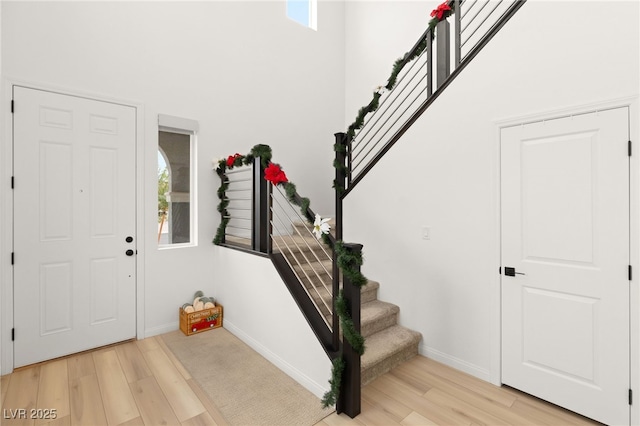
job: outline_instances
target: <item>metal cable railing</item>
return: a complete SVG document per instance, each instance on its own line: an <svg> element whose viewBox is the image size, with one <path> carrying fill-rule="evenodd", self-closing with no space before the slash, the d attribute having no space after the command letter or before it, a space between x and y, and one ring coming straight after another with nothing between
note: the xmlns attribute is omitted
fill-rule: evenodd
<svg viewBox="0 0 640 426"><path fill-rule="evenodd" d="M321 314L328 327L332 330L333 296L333 279L331 263L332 259L331 250L325 247L323 243L316 239L298 207L291 204L286 195L280 187L275 186L271 194L271 236L273 248L273 252L282 254L290 268L301 283L310 300Z"/></svg>
<svg viewBox="0 0 640 426"><path fill-rule="evenodd" d="M468 10L473 10L473 15L469 17L465 15L461 16L460 41L461 57L463 61L471 51L481 42L484 35L488 33L494 25L500 21L516 1L512 0L475 0L468 5Z"/></svg>
<svg viewBox="0 0 640 426"><path fill-rule="evenodd" d="M358 132L352 143L352 174L357 177L358 172L375 154L379 145L385 141L387 136L401 127L406 121L414 106L425 101L428 95L428 67L427 50L424 50L419 56L406 67L400 75L393 91L382 95L379 107L365 122L362 130Z"/></svg>
<svg viewBox="0 0 640 426"><path fill-rule="evenodd" d="M225 240L225 244L236 245L243 247L251 247L251 235L253 226L252 221L252 183L251 174L253 166L242 166L226 172L225 177L228 187L225 191L225 197L222 199L229 202L226 208L228 214L223 216L223 219L228 219L229 221L226 227Z"/></svg>
<svg viewBox="0 0 640 426"><path fill-rule="evenodd" d="M377 107L365 110L369 113L355 129L350 128L350 138L347 142L347 183L343 197L366 175L381 158L399 139L449 83L486 44L527 0L450 0L448 3L453 10L451 24L446 20L442 20L435 24L435 40L432 34L432 28L428 29L405 56L401 63L401 70L395 85L390 91L377 95ZM454 37L450 39L450 31L453 31ZM453 59L449 54L454 51Z"/></svg>

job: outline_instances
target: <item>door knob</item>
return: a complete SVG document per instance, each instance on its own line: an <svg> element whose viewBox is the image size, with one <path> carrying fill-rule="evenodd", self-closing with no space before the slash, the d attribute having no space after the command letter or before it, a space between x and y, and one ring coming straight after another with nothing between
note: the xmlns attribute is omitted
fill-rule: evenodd
<svg viewBox="0 0 640 426"><path fill-rule="evenodd" d="M128 256L132 256L134 253L135 252L131 249L127 249L129 250L126 250L125 254Z"/></svg>
<svg viewBox="0 0 640 426"><path fill-rule="evenodd" d="M127 236L125 240L127 243L131 243L133 241L133 237L131 236Z"/></svg>
<svg viewBox="0 0 640 426"><path fill-rule="evenodd" d="M516 274L521 275L525 275L525 274L520 272L516 272L515 268L511 267L505 267L505 275L515 277Z"/></svg>

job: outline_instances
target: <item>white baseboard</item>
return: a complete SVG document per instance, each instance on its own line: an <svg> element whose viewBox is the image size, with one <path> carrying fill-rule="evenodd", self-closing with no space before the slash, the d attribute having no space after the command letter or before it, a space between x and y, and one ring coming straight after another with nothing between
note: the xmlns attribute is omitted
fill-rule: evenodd
<svg viewBox="0 0 640 426"><path fill-rule="evenodd" d="M421 344L419 347L419 353L424 356L456 369L464 372L482 380L492 383L491 378L491 372L485 369L479 367L466 361L459 359L437 350Z"/></svg>
<svg viewBox="0 0 640 426"><path fill-rule="evenodd" d="M281 358L270 350L225 319L224 328L226 329L245 343L304 387L320 399L324 394L328 389L319 384Z"/></svg>
<svg viewBox="0 0 640 426"><path fill-rule="evenodd" d="M179 321L178 321L151 328L145 329L145 338L151 337L162 334L168 333L179 329Z"/></svg>

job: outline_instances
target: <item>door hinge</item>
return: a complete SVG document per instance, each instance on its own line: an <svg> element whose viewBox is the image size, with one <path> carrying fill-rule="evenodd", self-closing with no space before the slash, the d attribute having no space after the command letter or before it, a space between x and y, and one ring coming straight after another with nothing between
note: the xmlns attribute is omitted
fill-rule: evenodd
<svg viewBox="0 0 640 426"><path fill-rule="evenodd" d="M14 113L14 100L11 100L11 113Z"/></svg>
<svg viewBox="0 0 640 426"><path fill-rule="evenodd" d="M15 341L15 328L12 328L11 333L11 340L14 341Z"/></svg>
<svg viewBox="0 0 640 426"><path fill-rule="evenodd" d="M628 156L631 157L632 155L632 141L629 140L628 143Z"/></svg>
<svg viewBox="0 0 640 426"><path fill-rule="evenodd" d="M629 389L628 397L628 401L629 405L632 405L632 389Z"/></svg>
<svg viewBox="0 0 640 426"><path fill-rule="evenodd" d="M631 281L632 281L632 266L630 265L628 265L628 280Z"/></svg>
<svg viewBox="0 0 640 426"><path fill-rule="evenodd" d="M14 186L15 180L13 175L11 178L11 189L14 189Z"/></svg>
<svg viewBox="0 0 640 426"><path fill-rule="evenodd" d="M14 252L12 252L11 255L11 265L14 265L15 255L14 257Z"/></svg>

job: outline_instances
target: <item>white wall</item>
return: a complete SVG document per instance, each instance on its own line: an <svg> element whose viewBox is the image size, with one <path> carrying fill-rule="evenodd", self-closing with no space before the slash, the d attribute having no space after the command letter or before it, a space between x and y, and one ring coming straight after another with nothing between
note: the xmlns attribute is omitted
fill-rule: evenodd
<svg viewBox="0 0 640 426"><path fill-rule="evenodd" d="M268 258L254 258L250 265L246 263L247 255L238 251L217 247L213 260L216 271L215 280L226 285L218 287L217 295L224 306L224 327L241 338L248 344L319 397L329 388L328 382L331 372L331 363L314 334L310 332L308 324Z"/></svg>
<svg viewBox="0 0 640 426"><path fill-rule="evenodd" d="M144 264L144 275L137 284L144 287L144 319L139 329L147 336L178 328L177 309L199 289L220 299L225 306L228 319L249 336L256 330L244 330L244 321L264 322L263 312L242 310L242 301L230 298L236 286L231 271L244 270L246 280L274 285L275 275L266 275L263 259L250 256L229 256L224 263L216 259L222 251L210 244L219 222L216 191L220 181L211 168L211 158L248 152L255 143L272 145L275 161L281 163L288 175L319 212L332 211L333 133L341 129L344 115L344 4L320 0L317 33L286 19L284 1L179 2L2 2L2 66L3 86L15 81L137 103L143 108L142 143L144 229L138 229L138 261ZM190 248L158 250L156 217L157 115L161 113L199 121L197 172L198 202L198 246ZM283 297L279 321L260 333L278 334L291 320L293 301ZM11 287L10 273L2 273L2 289L5 295ZM9 160L3 159L2 182L6 182L11 173ZM318 366L324 387L329 376L326 363ZM2 343L8 344L10 324L2 323ZM10 132L2 132L4 152L10 152ZM281 353L269 348L286 361L293 352L285 346ZM11 224L5 216L0 232L8 236ZM10 123L10 113L2 107L2 123ZM2 184L2 200L10 200L10 194ZM266 335L263 345L273 344ZM235 320L242 311L243 321ZM2 104L10 99L6 92ZM318 345L310 351L321 351Z"/></svg>
<svg viewBox="0 0 640 426"><path fill-rule="evenodd" d="M567 2L529 1L488 45L361 183L345 200L345 240L364 244L364 274L381 282L380 298L400 305L400 323L422 332L421 352L487 380L499 378L499 292L498 145L496 121L514 117L630 96L639 94L639 2ZM416 38L420 35L404 24L427 19L432 5L390 2L349 2L346 11L347 21L356 16L367 16L355 26L347 26L347 123L351 122L358 107L370 99L374 73L383 81L389 76L391 64L413 44L386 46L379 39L360 36L375 32L376 26L393 15L396 23L392 30ZM421 226L431 226L431 240L421 240ZM388 66L378 66L380 56L385 56ZM632 119L632 128L637 129L637 109ZM634 244L638 244L638 234L633 234Z"/></svg>

